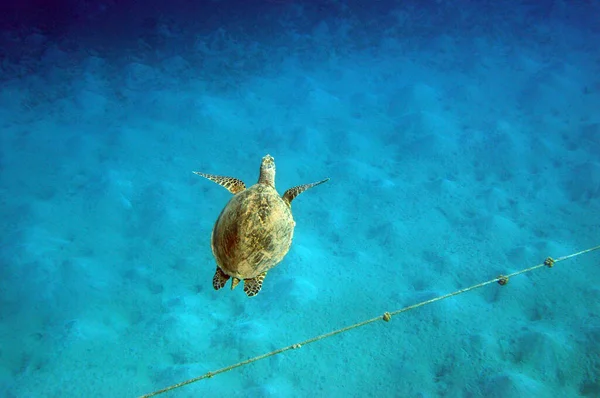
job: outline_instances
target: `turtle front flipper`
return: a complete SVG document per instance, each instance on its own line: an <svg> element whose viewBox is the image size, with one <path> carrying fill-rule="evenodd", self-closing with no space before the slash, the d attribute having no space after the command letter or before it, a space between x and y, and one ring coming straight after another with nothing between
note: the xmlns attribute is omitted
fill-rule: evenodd
<svg viewBox="0 0 600 398"><path fill-rule="evenodd" d="M224 287L227 282L230 278L230 276L226 274L218 267L217 268L215 274L213 278L213 286L215 290L218 290Z"/></svg>
<svg viewBox="0 0 600 398"><path fill-rule="evenodd" d="M293 199L303 192L313 187L321 184L326 182L330 179L328 178L321 181L302 185L294 187L289 189L284 193L283 198L286 204L291 207L291 203Z"/></svg>
<svg viewBox="0 0 600 398"><path fill-rule="evenodd" d="M246 189L244 182L238 179L231 177L227 177L208 174L203 173L195 171L193 173L208 179L222 186L226 189L233 194L236 194Z"/></svg>
<svg viewBox="0 0 600 398"><path fill-rule="evenodd" d="M244 279L244 291L248 297L252 297L258 294L262 287L262 283L267 273L266 271L253 278L248 279Z"/></svg>

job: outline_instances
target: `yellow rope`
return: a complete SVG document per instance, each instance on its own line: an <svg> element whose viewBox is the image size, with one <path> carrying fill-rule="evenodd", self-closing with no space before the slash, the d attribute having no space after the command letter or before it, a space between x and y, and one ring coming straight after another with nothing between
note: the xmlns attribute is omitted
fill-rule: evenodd
<svg viewBox="0 0 600 398"><path fill-rule="evenodd" d="M382 320L386 321L390 321L392 316L430 304L439 301L471 291L496 282L501 285L505 285L511 277L529 272L545 266L551 268L556 263L600 249L600 245L555 259L548 257L544 262L531 267L520 270L507 275L501 275L496 278L444 295L425 301L405 307L401 309L391 312L387 312L380 316L373 318L327 333L309 339L259 356L254 357L238 363L205 374L179 383L141 396L140 398L146 398L155 396L184 386L204 379L211 378L216 375L227 372L236 368L294 349L298 349L305 345L357 328Z"/></svg>

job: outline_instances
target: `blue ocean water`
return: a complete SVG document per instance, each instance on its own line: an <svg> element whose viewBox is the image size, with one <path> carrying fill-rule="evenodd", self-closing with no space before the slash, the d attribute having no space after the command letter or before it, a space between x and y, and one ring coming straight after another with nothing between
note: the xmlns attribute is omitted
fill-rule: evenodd
<svg viewBox="0 0 600 398"><path fill-rule="evenodd" d="M591 1L357 1L326 0L12 1L0 4L0 395L4 397L136 397L303 340L543 262L547 256L559 257L600 244L600 3ZM493 284L374 323L165 393L169 397L600 397L600 252L593 252L515 277L505 287ZM210 245L211 227L232 194L191 171L237 177L250 186L257 181L261 158L268 153L276 159L278 191L328 177L332 179L294 199L295 235L289 255L267 275L260 295L248 299L241 288L213 291L215 264Z"/></svg>

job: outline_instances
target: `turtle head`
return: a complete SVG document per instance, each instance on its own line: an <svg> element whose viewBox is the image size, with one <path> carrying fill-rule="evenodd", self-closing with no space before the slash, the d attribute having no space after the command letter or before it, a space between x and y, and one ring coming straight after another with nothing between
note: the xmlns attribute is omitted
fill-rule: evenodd
<svg viewBox="0 0 600 398"><path fill-rule="evenodd" d="M259 183L267 184L275 188L275 175L276 169L274 159L271 155L265 155L262 159L260 170Z"/></svg>

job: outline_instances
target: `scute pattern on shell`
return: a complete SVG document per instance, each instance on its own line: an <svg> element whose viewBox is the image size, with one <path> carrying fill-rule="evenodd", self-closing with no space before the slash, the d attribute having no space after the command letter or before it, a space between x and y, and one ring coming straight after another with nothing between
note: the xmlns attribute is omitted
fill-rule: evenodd
<svg viewBox="0 0 600 398"><path fill-rule="evenodd" d="M290 247L295 223L289 207L273 187L263 184L257 184L234 196L225 207L219 216L213 230L212 243L212 249L218 264L226 274L242 279L253 278L277 265L287 253Z"/></svg>

